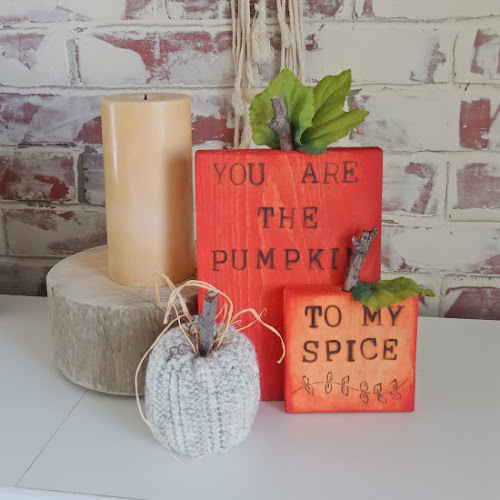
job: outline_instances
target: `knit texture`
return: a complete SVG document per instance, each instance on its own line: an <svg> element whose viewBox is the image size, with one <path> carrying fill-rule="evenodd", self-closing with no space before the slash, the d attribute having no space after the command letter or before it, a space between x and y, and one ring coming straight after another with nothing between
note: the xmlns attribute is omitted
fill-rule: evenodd
<svg viewBox="0 0 500 500"><path fill-rule="evenodd" d="M192 457L223 452L245 440L254 420L260 399L260 384L258 364L254 347L247 337L232 326L224 338L220 347L204 357L196 357L180 328L174 328L164 335L150 354L146 375L145 396L146 416L150 423L160 431L163 437L153 433L156 439L179 454Z"/></svg>

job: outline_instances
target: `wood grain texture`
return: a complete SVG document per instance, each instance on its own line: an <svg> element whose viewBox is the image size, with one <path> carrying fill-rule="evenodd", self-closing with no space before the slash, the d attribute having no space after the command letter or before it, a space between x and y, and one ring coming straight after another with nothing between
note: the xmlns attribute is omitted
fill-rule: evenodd
<svg viewBox="0 0 500 500"><path fill-rule="evenodd" d="M94 390L111 394L135 395L134 375L140 360L163 328L164 312L157 306L153 288L142 288L119 285L108 277L107 246L100 246L74 255L65 259L52 268L47 277L48 299L56 362L61 372L74 383ZM197 309L197 294L194 289L186 292L185 297L193 314ZM160 288L162 304L166 303L170 294L168 288ZM142 395L146 362L140 377L140 392Z"/></svg>
<svg viewBox="0 0 500 500"><path fill-rule="evenodd" d="M339 287L324 286L320 287L294 287L284 288L285 328L287 352L285 363L285 395L286 411L290 413L331 412L401 412L414 410L417 324L418 316L418 297L413 297L403 302L381 310L376 313L353 300L350 293L342 291Z"/></svg>
<svg viewBox="0 0 500 500"><path fill-rule="evenodd" d="M365 228L381 227L382 151L377 148L356 149L331 149L321 156L275 150L199 151L196 156L196 180L198 276L228 294L234 302L235 311L250 307L260 312L267 309L263 319L283 332L283 289L284 285L339 284L344 282L353 233L359 236ZM263 400L283 400L283 366L276 364L282 353L280 341L262 326L255 325L245 331L256 347L259 361ZM376 238L361 274L361 279L372 281L380 279L380 239Z"/></svg>

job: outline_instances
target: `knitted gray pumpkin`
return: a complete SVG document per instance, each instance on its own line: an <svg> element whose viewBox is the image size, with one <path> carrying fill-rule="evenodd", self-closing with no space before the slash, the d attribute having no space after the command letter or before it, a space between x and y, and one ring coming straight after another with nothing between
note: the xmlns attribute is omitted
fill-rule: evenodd
<svg viewBox="0 0 500 500"><path fill-rule="evenodd" d="M150 355L147 369L145 391L146 416L149 421L162 435L152 432L157 439L176 453L188 456L206 455L225 451L243 441L249 432L256 414L260 398L259 371L254 347L247 337L231 326L217 348L211 350L205 355L196 356L182 329L178 327L168 331L155 346Z"/></svg>

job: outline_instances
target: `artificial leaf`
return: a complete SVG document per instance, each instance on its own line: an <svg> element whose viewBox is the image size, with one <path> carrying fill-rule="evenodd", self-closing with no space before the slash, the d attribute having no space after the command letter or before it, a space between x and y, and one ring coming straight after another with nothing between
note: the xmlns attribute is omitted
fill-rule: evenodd
<svg viewBox="0 0 500 500"><path fill-rule="evenodd" d="M402 302L410 297L420 294L426 296L433 297L436 295L429 289L421 289L415 281L409 278L400 277L392 280L381 280L374 283L370 283L361 281L352 289L351 293L353 298L360 303L377 311L383 307L387 307L399 302Z"/></svg>
<svg viewBox="0 0 500 500"><path fill-rule="evenodd" d="M274 149L279 149L279 142L278 135L266 125L269 120L274 117L274 113L271 101L272 97L282 96L284 99L291 127L295 147L301 144L300 140L304 130L311 126L314 110L314 96L313 89L304 85L290 69L284 68L269 84L263 92L255 96L250 107L250 121L255 145L266 145Z"/></svg>
<svg viewBox="0 0 500 500"><path fill-rule="evenodd" d="M340 115L336 116L334 110L328 116L329 121L317 124L315 124L304 132L301 139L302 144L296 149L299 151L312 154L321 154L326 152L327 146L346 136L352 130L358 126L368 115L367 111L357 109L347 112L342 111Z"/></svg>
<svg viewBox="0 0 500 500"><path fill-rule="evenodd" d="M351 70L347 70L336 76L330 75L325 77L318 83L314 89L314 110L316 115L326 102L332 98L337 99L343 99L342 105L349 93L352 81Z"/></svg>
<svg viewBox="0 0 500 500"><path fill-rule="evenodd" d="M320 154L325 152L328 145L347 135L350 131L362 122L369 112L361 110L343 111L345 100L349 94L352 81L350 69L338 75L325 77L318 83L314 90L314 108L315 112L311 125L303 134L301 138L301 144L297 149L302 152L314 154Z"/></svg>

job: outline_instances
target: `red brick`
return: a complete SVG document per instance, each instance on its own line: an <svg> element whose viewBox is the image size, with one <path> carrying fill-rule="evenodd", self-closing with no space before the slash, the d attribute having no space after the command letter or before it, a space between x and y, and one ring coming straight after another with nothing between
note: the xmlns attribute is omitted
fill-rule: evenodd
<svg viewBox="0 0 500 500"><path fill-rule="evenodd" d="M444 179L446 175L446 165L420 161L411 161L404 158L386 157L384 167L383 210L387 212L401 212L418 215L436 215L440 210L444 200Z"/></svg>
<svg viewBox="0 0 500 500"><path fill-rule="evenodd" d="M473 54L470 69L471 72L479 75L490 75L490 79L498 79L500 76L500 30L486 30L478 29L476 35L473 46Z"/></svg>
<svg viewBox="0 0 500 500"><path fill-rule="evenodd" d="M100 113L100 98L96 96L65 96L45 94L33 94L27 95L2 93L0 97L0 141L9 144L69 144L80 141L90 144L101 143Z"/></svg>
<svg viewBox="0 0 500 500"><path fill-rule="evenodd" d="M75 184L74 161L73 155L68 153L49 152L26 149L19 149L12 155L0 157L0 198L7 200L45 201L54 203L75 201Z"/></svg>
<svg viewBox="0 0 500 500"><path fill-rule="evenodd" d="M487 17L496 15L500 15L500 6L496 0L478 0L471 2L452 0L427 1L401 0L395 1L393 0L355 0L356 11L357 17L375 17L387 19L409 19L418 21L422 21L436 19L448 19L452 18L457 19L473 17Z"/></svg>
<svg viewBox="0 0 500 500"><path fill-rule="evenodd" d="M462 100L460 111L460 145L465 148L476 149L500 150L500 95L497 99L483 98L469 100Z"/></svg>
<svg viewBox="0 0 500 500"><path fill-rule="evenodd" d="M460 149L458 132L459 112L460 101L456 94L442 91L437 91L429 93L421 89L403 92L387 90L367 94L361 93L353 98L353 107L366 110L370 112L366 119L352 134L352 140L356 143L363 146L378 146L387 151L456 151Z"/></svg>
<svg viewBox="0 0 500 500"><path fill-rule="evenodd" d="M399 84L426 83L441 83L450 81L453 49L456 33L445 26L438 30L434 27L420 24L400 24L380 26L376 23L328 23L324 25L311 24L307 27L308 37L307 72L308 77L317 82L327 74L338 74L347 68L351 68L355 85L367 83ZM337 51L333 59L331 55L332 47L342 47L342 51Z"/></svg>
<svg viewBox="0 0 500 500"><path fill-rule="evenodd" d="M92 152L86 152L81 154L81 160L83 171L84 182L83 195L86 202L95 205L105 205L104 177L103 162L103 154Z"/></svg>
<svg viewBox="0 0 500 500"><path fill-rule="evenodd" d="M65 49L66 34L59 30L39 32L41 33L6 31L0 34L0 85L9 85L19 87L26 87L46 85L68 85L68 79Z"/></svg>
<svg viewBox="0 0 500 500"><path fill-rule="evenodd" d="M11 144L71 144L77 142L89 144L102 144L100 100L97 96L71 96L0 94L0 137L9 140ZM218 141L223 145L230 145L233 141L233 113L231 103L231 96L225 93L219 94L215 90L209 95L193 95L192 100L193 144L200 145L207 141Z"/></svg>
<svg viewBox="0 0 500 500"><path fill-rule="evenodd" d="M80 76L83 83L90 85L159 84L179 85L230 86L233 76L232 54L231 50L232 38L231 32L226 30L214 33L203 31L171 31L144 35L131 32L99 33L81 35L79 39L77 54Z"/></svg>
<svg viewBox="0 0 500 500"><path fill-rule="evenodd" d="M497 286L489 286L485 282L480 286L474 286L473 282L469 285L465 284L461 286L450 287L445 290L444 303L444 316L448 318L462 318L473 319L500 320L500 309L498 306L500 302L500 277L490 283Z"/></svg>
<svg viewBox="0 0 500 500"><path fill-rule="evenodd" d="M59 260L49 260L45 259L41 261L33 259L26 259L0 258L0 294L23 295L31 295L46 296L46 276L48 272Z"/></svg>
<svg viewBox="0 0 500 500"><path fill-rule="evenodd" d="M100 3L78 0L74 1L46 0L42 3L38 0L26 0L17 2L11 1L0 13L0 24L6 25L31 22L38 23L72 21L90 21L94 20L105 21L117 21L127 19L141 19L154 13L154 0L126 0L125 5L123 0L106 0Z"/></svg>
<svg viewBox="0 0 500 500"><path fill-rule="evenodd" d="M217 147L232 146L234 138L234 129L232 124L234 118L230 95L221 95L203 96L197 95L192 97L192 105L193 145L201 145L209 141L216 141L220 143Z"/></svg>
<svg viewBox="0 0 500 500"><path fill-rule="evenodd" d="M186 19L193 20L228 19L231 17L230 3L228 0L167 0L167 11L171 19L182 20ZM344 3L344 0L305 0L303 16L309 19L325 19L334 18L339 12ZM267 0L267 14L269 18L276 18L276 0ZM255 4L257 0L251 0L250 11L252 18L255 16Z"/></svg>
<svg viewBox="0 0 500 500"><path fill-rule="evenodd" d="M453 208L460 209L500 209L500 164L486 163L469 163L457 169L456 174L456 183L457 189L456 196L457 202Z"/></svg>
<svg viewBox="0 0 500 500"><path fill-rule="evenodd" d="M106 243L105 214L98 212L79 212L69 211L65 212L39 209L21 209L6 211L7 236L10 254L22 256L65 256Z"/></svg>
<svg viewBox="0 0 500 500"><path fill-rule="evenodd" d="M496 226L481 225L466 223L455 223L434 227L408 227L396 225L384 225L382 232L382 270L392 272L427 272L431 270L461 273L492 274L500 274L500 228Z"/></svg>
<svg viewBox="0 0 500 500"><path fill-rule="evenodd" d="M125 15L125 19L130 20L139 19L150 16L155 14L156 8L155 10L154 0L127 0L126 3Z"/></svg>
<svg viewBox="0 0 500 500"><path fill-rule="evenodd" d="M16 61L29 70L33 68L37 62L36 53L44 39L46 35L39 33L3 32L5 33L0 34L0 43L2 46L2 57L8 59ZM1 75L1 80L2 84L5 84L4 78L8 78L8 75Z"/></svg>

